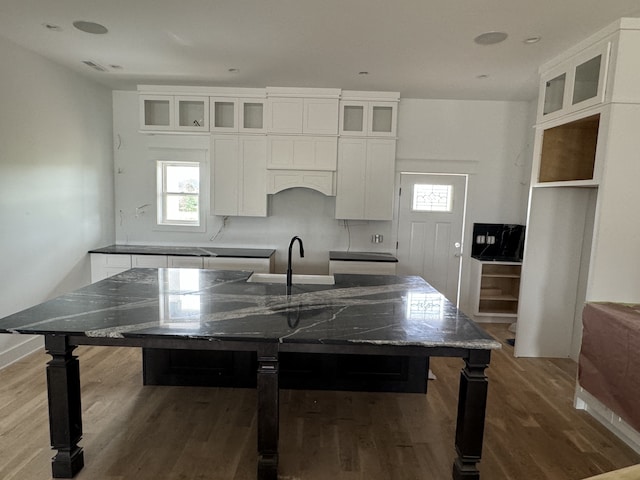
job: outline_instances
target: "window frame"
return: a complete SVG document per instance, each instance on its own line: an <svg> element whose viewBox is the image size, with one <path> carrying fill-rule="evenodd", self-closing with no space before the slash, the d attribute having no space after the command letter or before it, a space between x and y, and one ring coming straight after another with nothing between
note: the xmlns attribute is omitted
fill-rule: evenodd
<svg viewBox="0 0 640 480"><path fill-rule="evenodd" d="M206 185L202 182L207 178L203 162L195 160L167 159L155 159L156 177L156 216L154 224L154 230L163 230L184 231L203 232L206 230L205 219L205 208L207 202L205 196L205 191ZM175 193L167 192L166 169L169 166L190 166L198 168L198 193ZM192 221L170 220L166 218L167 206L167 198L173 195L178 196L195 196L198 200L198 217L197 221Z"/></svg>

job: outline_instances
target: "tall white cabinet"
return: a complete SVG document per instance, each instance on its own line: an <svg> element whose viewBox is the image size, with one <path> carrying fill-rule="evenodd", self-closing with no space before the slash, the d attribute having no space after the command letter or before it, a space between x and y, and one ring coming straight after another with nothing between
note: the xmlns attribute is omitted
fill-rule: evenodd
<svg viewBox="0 0 640 480"><path fill-rule="evenodd" d="M338 157L336 203L336 218L350 220L389 220L393 219L395 166L397 105L400 95L395 92L370 92L344 91L340 105L340 135L338 150Z"/></svg>
<svg viewBox="0 0 640 480"><path fill-rule="evenodd" d="M577 357L582 334L581 314L585 301L640 302L640 222L636 221L640 192L637 186L640 175L640 88L640 18L623 18L577 45L564 54L541 67L541 83L527 226L527 235L522 269L521 292L515 351L516 356L535 357Z"/></svg>

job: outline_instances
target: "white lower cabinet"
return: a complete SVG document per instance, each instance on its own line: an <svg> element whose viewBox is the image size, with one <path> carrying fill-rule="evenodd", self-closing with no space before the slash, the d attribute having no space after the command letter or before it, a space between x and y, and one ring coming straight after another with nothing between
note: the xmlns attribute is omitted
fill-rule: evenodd
<svg viewBox="0 0 640 480"><path fill-rule="evenodd" d="M393 216L394 183L395 175L395 157L396 143L395 139L341 138L339 142L339 155L337 172L336 219L379 220L392 220Z"/></svg>
<svg viewBox="0 0 640 480"><path fill-rule="evenodd" d="M266 138L262 136L217 135L212 137L213 164L211 185L213 185L212 210L215 215L250 216L267 216L266 165Z"/></svg>
<svg viewBox="0 0 640 480"><path fill-rule="evenodd" d="M187 256L167 256L167 266L170 268L192 268L203 269L203 257Z"/></svg>
<svg viewBox="0 0 640 480"><path fill-rule="evenodd" d="M360 274L383 275L396 275L397 262L384 262L362 261L352 261L330 260L329 265L329 274Z"/></svg>
<svg viewBox="0 0 640 480"><path fill-rule="evenodd" d="M116 254L108 254L92 253L90 254L91 268L91 282L94 283L132 268L130 255Z"/></svg>
<svg viewBox="0 0 640 480"><path fill-rule="evenodd" d="M167 268L167 255L131 255L131 268Z"/></svg>
<svg viewBox="0 0 640 480"><path fill-rule="evenodd" d="M273 273L274 269L274 255L268 258L252 258L230 257L210 257L204 258L204 268L207 269L234 270L242 270L263 273Z"/></svg>

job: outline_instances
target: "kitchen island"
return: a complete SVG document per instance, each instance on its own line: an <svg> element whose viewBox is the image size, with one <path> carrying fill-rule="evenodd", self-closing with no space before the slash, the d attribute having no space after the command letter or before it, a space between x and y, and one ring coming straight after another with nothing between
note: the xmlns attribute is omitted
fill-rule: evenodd
<svg viewBox="0 0 640 480"><path fill-rule="evenodd" d="M188 350L253 351L257 354L258 480L277 479L279 411L279 354L289 352L319 354L439 356L458 357L465 360L460 379L458 413L455 439L457 455L453 468L453 479L480 479L477 464L481 456L488 382L484 372L489 363L491 350L501 345L465 316L420 277L361 275L335 275L335 284L294 284L291 295L287 295L283 284L248 281L252 272L162 268L158 269L133 269L0 320L0 333L44 335L46 351L53 358L47 365L47 378L51 441L56 454L52 462L53 477L72 478L84 465L83 449L78 444L82 436L79 360L72 354L77 345L96 345Z"/></svg>

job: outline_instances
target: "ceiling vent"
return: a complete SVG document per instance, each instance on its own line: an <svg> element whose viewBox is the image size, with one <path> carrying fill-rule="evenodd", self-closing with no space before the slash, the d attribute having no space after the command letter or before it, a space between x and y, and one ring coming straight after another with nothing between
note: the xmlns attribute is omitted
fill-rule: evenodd
<svg viewBox="0 0 640 480"><path fill-rule="evenodd" d="M98 71L102 72L106 72L109 70L108 69L94 62L89 60L82 61L84 64Z"/></svg>

